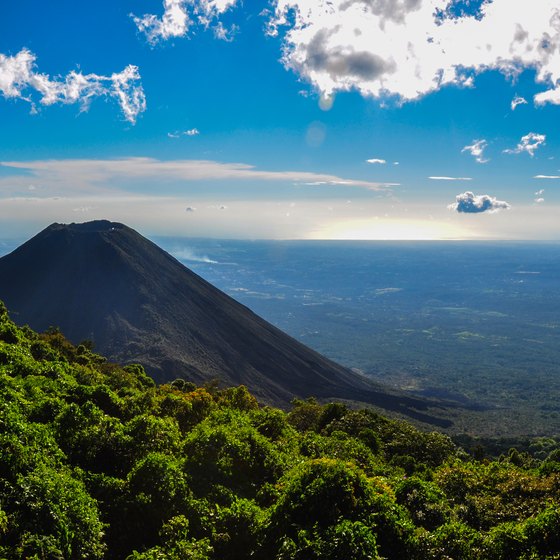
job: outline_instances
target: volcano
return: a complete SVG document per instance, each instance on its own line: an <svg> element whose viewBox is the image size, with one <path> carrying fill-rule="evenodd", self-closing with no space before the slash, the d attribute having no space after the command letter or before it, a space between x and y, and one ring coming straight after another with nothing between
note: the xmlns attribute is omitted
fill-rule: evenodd
<svg viewBox="0 0 560 560"><path fill-rule="evenodd" d="M449 422L427 415L428 401L395 393L331 361L295 340L207 282L139 233L123 224L103 220L77 224L53 224L0 260L0 295L15 321L42 332L55 325L74 343L91 340L96 351L119 363L139 362L156 381L163 382L181 378L200 384L217 378L227 385L243 384L264 403L285 406L294 398L342 399L371 404L442 426Z"/></svg>

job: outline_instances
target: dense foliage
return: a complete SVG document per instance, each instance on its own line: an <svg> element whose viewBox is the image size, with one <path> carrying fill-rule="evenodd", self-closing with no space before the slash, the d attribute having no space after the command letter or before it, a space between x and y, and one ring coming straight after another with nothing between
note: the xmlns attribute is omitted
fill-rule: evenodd
<svg viewBox="0 0 560 560"><path fill-rule="evenodd" d="M341 404L320 405L312 400L295 402L290 413L260 406L244 387L220 389L213 385L198 387L181 379L157 388L140 366L115 366L92 352L88 344L73 346L55 329L40 336L29 329L16 327L0 306L0 558L81 559L196 560L253 558L258 560L481 559L560 559L560 453L554 451L541 460L515 450L495 461L476 460L456 447L447 436L419 431L407 423L389 420L369 410L351 410Z"/></svg>

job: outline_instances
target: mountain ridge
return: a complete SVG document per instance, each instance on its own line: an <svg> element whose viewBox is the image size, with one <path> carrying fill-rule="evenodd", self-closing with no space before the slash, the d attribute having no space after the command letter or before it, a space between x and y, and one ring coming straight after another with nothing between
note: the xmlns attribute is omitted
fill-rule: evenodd
<svg viewBox="0 0 560 560"><path fill-rule="evenodd" d="M448 421L432 416L427 409L435 403L393 392L327 359L284 333L207 282L152 242L124 224L102 220L78 224L52 224L8 255L0 258L0 299L4 300L16 322L28 324L37 331L56 326L74 343L87 339L92 340L95 348L116 362L140 362L157 381L168 381L180 376L198 383L221 377L229 385L245 384L263 402L285 406L295 397L348 400L371 404L402 413L422 421L442 426L449 425Z"/></svg>

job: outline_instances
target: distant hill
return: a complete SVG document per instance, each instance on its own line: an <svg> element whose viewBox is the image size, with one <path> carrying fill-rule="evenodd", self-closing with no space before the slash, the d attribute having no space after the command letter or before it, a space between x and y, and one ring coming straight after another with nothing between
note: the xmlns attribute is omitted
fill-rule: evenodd
<svg viewBox="0 0 560 560"><path fill-rule="evenodd" d="M288 336L198 276L156 245L125 225L105 220L79 224L53 224L0 260L0 299L4 301L15 321L41 331L55 325L74 343L90 339L97 351L120 363L140 362L156 381L167 381L180 377L199 383L218 378L228 385L244 384L263 402L284 406L294 398L316 397L320 399L342 399L371 404L442 426L450 423L427 414L429 402L394 393L327 359Z"/></svg>

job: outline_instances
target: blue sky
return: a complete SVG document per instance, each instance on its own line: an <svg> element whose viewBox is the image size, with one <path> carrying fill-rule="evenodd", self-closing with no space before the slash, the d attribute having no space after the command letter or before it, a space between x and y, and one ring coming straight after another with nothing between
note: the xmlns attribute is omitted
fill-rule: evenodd
<svg viewBox="0 0 560 560"><path fill-rule="evenodd" d="M559 239L560 169L560 9L553 0L461 0L276 0L266 3L249 0L100 0L94 3L19 1L8 0L0 5L0 237L31 235L50 223L106 218L125 222L145 233L242 238L489 239Z"/></svg>

